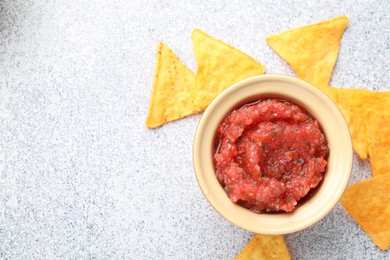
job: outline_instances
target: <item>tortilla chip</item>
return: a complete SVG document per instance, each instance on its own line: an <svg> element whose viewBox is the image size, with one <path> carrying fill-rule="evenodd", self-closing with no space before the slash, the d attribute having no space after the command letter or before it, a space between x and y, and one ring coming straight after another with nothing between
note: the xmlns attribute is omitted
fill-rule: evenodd
<svg viewBox="0 0 390 260"><path fill-rule="evenodd" d="M389 160L390 156L390 131L389 126L390 118L389 114L385 115L384 114L380 114L376 116L372 116L371 120L375 120L379 122L378 127L369 129L369 147L368 151L370 159L372 170L374 176L382 174L390 174L390 164ZM384 123L388 123L385 127ZM382 124L383 128L379 128ZM385 119L387 121L381 121Z"/></svg>
<svg viewBox="0 0 390 260"><path fill-rule="evenodd" d="M326 88L329 82L337 58L341 40L344 31L349 22L348 18L344 16L340 16L330 20L290 30L277 34L268 36L266 40L270 47L276 51L285 61L289 63L298 76L300 78L322 89Z"/></svg>
<svg viewBox="0 0 390 260"><path fill-rule="evenodd" d="M370 237L377 246L383 250L386 250L390 244L390 174L383 174L370 179L353 184L345 192L340 202L352 217Z"/></svg>
<svg viewBox="0 0 390 260"><path fill-rule="evenodd" d="M284 237L280 235L276 236L270 235L262 235L258 234L254 236L236 258L236 260L265 260L274 259L287 260L291 259L289 252L284 240Z"/></svg>
<svg viewBox="0 0 390 260"><path fill-rule="evenodd" d="M179 119L192 114L196 113L192 101L192 89L194 85L195 79L194 73L185 66L172 51L169 47L162 43L159 43L157 47L157 60L154 80L148 115L146 121L146 126L150 128L154 128L171 121Z"/></svg>
<svg viewBox="0 0 390 260"><path fill-rule="evenodd" d="M354 149L362 160L367 158L368 151L367 114L368 113L366 101L370 98L373 92L372 91L357 89L342 89L330 88L327 93L329 97L333 100L338 107L342 113L349 127L349 130L351 134Z"/></svg>
<svg viewBox="0 0 390 260"><path fill-rule="evenodd" d="M328 95L337 105L343 114L348 124L352 139L354 148L361 159L366 159L368 154L369 155L374 176L380 174L390 173L390 165L387 160L390 156L390 92L377 92L359 89L343 89L329 88Z"/></svg>
<svg viewBox="0 0 390 260"><path fill-rule="evenodd" d="M390 155L390 91L385 92L372 92L370 98L366 102L368 103L367 114L368 149L368 153L369 155L373 173L374 176L382 174L390 174L390 165L389 161Z"/></svg>
<svg viewBox="0 0 390 260"><path fill-rule="evenodd" d="M266 73L265 72L265 67L249 56L221 41L211 37L199 29L195 29L192 34L192 38L196 60L198 65L195 82L193 101L196 109L204 110L219 93L236 82L249 77Z"/></svg>

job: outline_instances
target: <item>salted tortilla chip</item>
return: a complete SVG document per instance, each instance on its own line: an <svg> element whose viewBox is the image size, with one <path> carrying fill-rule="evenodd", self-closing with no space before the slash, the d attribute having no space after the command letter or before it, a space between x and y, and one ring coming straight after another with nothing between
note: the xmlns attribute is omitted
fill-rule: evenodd
<svg viewBox="0 0 390 260"><path fill-rule="evenodd" d="M367 122L368 144L368 152L374 176L382 174L390 174L390 111L390 91L385 92L372 92L370 97L367 101Z"/></svg>
<svg viewBox="0 0 390 260"><path fill-rule="evenodd" d="M184 65L172 51L172 50L163 43L159 43L157 47L157 57L154 81L148 115L146 121L146 126L150 128L154 128L171 121L176 120L195 113L194 107L192 101L192 89L194 85L195 79L194 73Z"/></svg>
<svg viewBox="0 0 390 260"><path fill-rule="evenodd" d="M266 40L270 47L276 51L285 61L289 63L299 78L309 82L321 89L327 88L338 54L342 35L349 22L348 18L344 16L340 16L330 20L290 30L277 34L268 36Z"/></svg>
<svg viewBox="0 0 390 260"><path fill-rule="evenodd" d="M354 149L362 160L366 159L368 152L367 115L368 111L366 101L372 96L372 91L367 90L355 89L344 89L330 88L327 93L329 97L333 100L338 107L342 113L349 127L349 130L351 134Z"/></svg>
<svg viewBox="0 0 390 260"><path fill-rule="evenodd" d="M342 197L340 202L352 217L370 237L377 246L383 250L386 250L390 244L390 174L386 174L382 175L379 175L373 178L353 184L346 191Z"/></svg>
<svg viewBox="0 0 390 260"><path fill-rule="evenodd" d="M195 82L193 101L195 108L200 111L205 109L216 96L223 90L235 83L243 79L253 76L263 74L265 73L265 67L249 56L225 43L210 36L198 29L195 29L192 34L192 38L195 55L198 66Z"/></svg>
<svg viewBox="0 0 390 260"><path fill-rule="evenodd" d="M262 235L258 234L254 236L236 258L236 260L267 260L272 259L283 260L287 260L291 259L289 252L284 240L284 237L280 235Z"/></svg>
<svg viewBox="0 0 390 260"><path fill-rule="evenodd" d="M388 163L390 156L390 92L377 92L359 89L345 89L329 88L327 93L340 109L344 116L348 124L352 139L354 148L361 159L366 159L368 154L370 158L373 174L374 175L390 173L390 164Z"/></svg>
<svg viewBox="0 0 390 260"><path fill-rule="evenodd" d="M379 126L375 128L370 128L369 133L369 147L368 151L370 159L372 170L374 176L382 174L386 174L390 175L390 164L389 160L390 156L390 132L389 125L382 127ZM382 122L387 122L388 125L390 121L390 116L388 115L380 114L382 115L372 116L372 119L379 120L387 120Z"/></svg>

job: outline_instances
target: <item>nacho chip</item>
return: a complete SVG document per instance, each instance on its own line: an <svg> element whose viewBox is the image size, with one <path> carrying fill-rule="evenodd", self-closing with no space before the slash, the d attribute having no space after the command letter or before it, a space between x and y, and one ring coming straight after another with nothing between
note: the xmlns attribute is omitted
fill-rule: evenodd
<svg viewBox="0 0 390 260"><path fill-rule="evenodd" d="M368 152L374 176L382 174L390 174L390 165L389 161L390 155L390 91L385 92L372 92L370 97L367 101L368 106L367 111L367 122L368 144Z"/></svg>
<svg viewBox="0 0 390 260"><path fill-rule="evenodd" d="M287 260L291 259L288 249L284 241L284 237L280 235L276 236L270 235L262 235L258 234L254 236L236 258L236 260L267 260L274 259Z"/></svg>
<svg viewBox="0 0 390 260"><path fill-rule="evenodd" d="M185 66L172 51L169 47L162 43L159 43L157 47L157 60L155 72L155 76L153 86L148 115L146 121L146 126L150 128L154 128L171 121L176 120L195 113L194 107L191 101L192 99L192 89L194 85L195 79L194 73Z"/></svg>
<svg viewBox="0 0 390 260"><path fill-rule="evenodd" d="M362 160L367 159L368 149L367 118L368 109L367 111L367 99L369 99L372 93L372 91L357 89L342 89L330 88L327 93L329 97L333 100L338 107L342 113L349 127L349 130L351 134L354 149Z"/></svg>
<svg viewBox="0 0 390 260"><path fill-rule="evenodd" d="M326 88L328 84L337 58L342 35L349 22L348 17L342 16L327 21L298 28L289 30L278 34L268 36L266 40L270 47L276 51L285 61L289 63L298 76L300 78L313 84L321 89Z"/></svg>
<svg viewBox="0 0 390 260"><path fill-rule="evenodd" d="M390 174L383 174L370 179L353 184L347 189L340 201L344 207L352 217L370 237L377 246L383 250L386 250L390 244Z"/></svg>
<svg viewBox="0 0 390 260"><path fill-rule="evenodd" d="M204 110L217 95L223 90L235 83L243 79L253 76L263 74L265 73L265 67L247 55L240 51L219 40L215 39L198 29L195 29L192 34L192 38L196 60L198 65L195 82L193 101L196 109Z"/></svg>
<svg viewBox="0 0 390 260"><path fill-rule="evenodd" d="M372 120L376 120L380 123L378 127L372 128L370 126L368 139L369 147L368 151L370 159L372 170L374 176L384 174L390 175L390 165L389 161L390 155L390 131L389 126L390 118L389 114L385 115L386 114L380 114L371 117ZM380 129L380 125L384 125L383 122L387 122L387 125Z"/></svg>
<svg viewBox="0 0 390 260"><path fill-rule="evenodd" d="M380 174L390 173L390 165L387 160L390 156L390 124L387 122L390 122L390 92L377 92L359 89L343 89L329 88L328 94L337 105L343 114L348 124L352 139L354 148L361 159L366 159L368 154L369 155L374 176Z"/></svg>

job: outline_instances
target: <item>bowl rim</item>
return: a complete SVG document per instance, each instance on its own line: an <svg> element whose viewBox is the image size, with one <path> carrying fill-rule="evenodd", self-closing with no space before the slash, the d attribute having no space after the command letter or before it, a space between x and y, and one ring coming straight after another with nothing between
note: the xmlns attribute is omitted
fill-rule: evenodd
<svg viewBox="0 0 390 260"><path fill-rule="evenodd" d="M196 128L192 151L193 165L197 181L204 195L210 204L220 215L233 224L248 231L265 234L286 234L298 231L315 224L328 214L336 205L348 185L351 174L352 167L353 151L351 137L346 121L338 108L327 95L306 81L290 76L278 74L267 74L248 78L234 84L223 91L212 101L202 116ZM287 99L308 111L320 124L328 141L331 151L328 161L326 175L321 186L314 196L317 199L310 198L317 212L311 212L307 202L295 209L292 213L272 214L265 213L261 214L254 213L232 202L224 192L216 177L213 165L213 156L210 138L214 139L217 126L226 114L246 102L239 99L234 99L234 95L241 97L246 97L246 100L262 97L278 97ZM331 123L337 123L338 129L333 131ZM326 117L321 115L321 109L325 109ZM330 189L330 195L324 193L325 188ZM230 102L221 109L223 102ZM336 187L332 187L328 182L332 181ZM334 158L341 155L342 159ZM213 116L217 118L210 122ZM334 121L326 122L330 118ZM309 214L306 218L302 214ZM255 98L252 93L257 93ZM314 204L319 203L321 207ZM213 115L219 112L218 116ZM306 99L303 97L311 97Z"/></svg>

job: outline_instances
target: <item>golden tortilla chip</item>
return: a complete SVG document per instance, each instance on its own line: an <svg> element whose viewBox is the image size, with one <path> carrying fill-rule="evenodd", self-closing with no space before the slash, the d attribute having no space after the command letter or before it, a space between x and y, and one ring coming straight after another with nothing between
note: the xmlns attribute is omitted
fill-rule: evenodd
<svg viewBox="0 0 390 260"><path fill-rule="evenodd" d="M368 152L367 115L368 112L366 104L367 99L369 99L372 93L372 91L357 89L342 89L330 88L327 93L329 97L333 100L338 107L342 113L349 127L353 143L353 147L361 159L366 159Z"/></svg>
<svg viewBox="0 0 390 260"><path fill-rule="evenodd" d="M321 89L326 88L328 84L337 58L342 35L349 22L348 18L344 16L340 16L330 20L290 30L277 34L268 36L266 40L269 45L273 49L288 63L289 63L298 76L300 78L313 84Z"/></svg>
<svg viewBox="0 0 390 260"><path fill-rule="evenodd" d="M382 174L390 174L390 111L390 91L385 92L372 92L370 97L367 101L367 122L368 144L368 152L374 176Z"/></svg>
<svg viewBox="0 0 390 260"><path fill-rule="evenodd" d="M195 29L192 34L192 38L196 60L198 65L195 82L193 101L195 108L203 111L217 95L223 90L235 83L243 79L253 76L263 74L265 73L265 67L249 56L225 43L210 36L198 29Z"/></svg>
<svg viewBox="0 0 390 260"><path fill-rule="evenodd" d="M289 252L284 240L284 237L280 235L275 236L271 235L262 235L258 234L254 236L236 258L236 260L268 260L272 259L283 260L287 260L291 259Z"/></svg>
<svg viewBox="0 0 390 260"><path fill-rule="evenodd" d="M390 246L390 174L385 174L383 175L379 175L373 178L353 184L346 190L340 202L352 217L370 237L375 244L384 251Z"/></svg>
<svg viewBox="0 0 390 260"><path fill-rule="evenodd" d="M154 80L148 115L146 121L146 126L150 128L154 128L171 121L176 120L195 113L194 107L192 101L192 89L194 85L195 79L194 73L185 66L172 51L169 47L162 43L159 43L157 47L157 60Z"/></svg>
<svg viewBox="0 0 390 260"><path fill-rule="evenodd" d="M361 159L366 159L368 154L370 158L373 174L374 175L390 173L390 165L388 162L390 155L390 92L375 92L367 90L357 89L343 89L329 88L328 94L337 105L343 114L348 124L352 139L354 148Z"/></svg>

